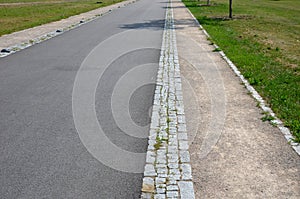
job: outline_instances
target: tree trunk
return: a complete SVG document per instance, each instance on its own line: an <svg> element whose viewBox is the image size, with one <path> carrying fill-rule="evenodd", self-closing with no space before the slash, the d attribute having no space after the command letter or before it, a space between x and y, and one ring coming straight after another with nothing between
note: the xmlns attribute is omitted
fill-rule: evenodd
<svg viewBox="0 0 300 199"><path fill-rule="evenodd" d="M207 0L207 5L210 5L210 0Z"/></svg>
<svg viewBox="0 0 300 199"><path fill-rule="evenodd" d="M229 18L232 18L232 0L229 0Z"/></svg>

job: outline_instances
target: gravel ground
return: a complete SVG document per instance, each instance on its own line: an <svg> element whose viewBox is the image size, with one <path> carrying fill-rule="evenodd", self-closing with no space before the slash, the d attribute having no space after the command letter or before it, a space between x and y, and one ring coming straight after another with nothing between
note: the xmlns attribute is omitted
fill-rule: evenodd
<svg viewBox="0 0 300 199"><path fill-rule="evenodd" d="M275 127L266 122L261 122L262 110L256 107L256 101L250 96L240 80L221 57L219 53L213 52L213 46L209 45L205 35L181 2L177 1L173 3L176 29L178 50L180 61L183 85L185 108L190 143L190 148L196 198L300 198L300 159L298 155L287 142L282 133Z"/></svg>

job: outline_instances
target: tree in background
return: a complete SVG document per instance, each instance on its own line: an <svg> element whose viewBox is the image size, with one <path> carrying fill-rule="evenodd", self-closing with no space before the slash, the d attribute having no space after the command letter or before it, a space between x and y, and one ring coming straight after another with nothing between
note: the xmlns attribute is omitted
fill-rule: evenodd
<svg viewBox="0 0 300 199"><path fill-rule="evenodd" d="M232 0L229 0L229 18L232 18ZM209 1L210 0L208 0L208 1Z"/></svg>

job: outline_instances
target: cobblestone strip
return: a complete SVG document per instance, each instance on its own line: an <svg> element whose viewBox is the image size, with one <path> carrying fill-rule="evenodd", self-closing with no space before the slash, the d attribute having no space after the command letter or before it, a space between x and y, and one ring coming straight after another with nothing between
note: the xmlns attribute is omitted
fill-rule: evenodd
<svg viewBox="0 0 300 199"><path fill-rule="evenodd" d="M146 199L157 199L174 198L191 199L195 198L192 177L192 169L191 171L189 148L184 111L182 86L181 85L180 69L176 44L176 39L173 16L173 11L171 7L171 2L169 2L167 10L160 58L153 106L147 155L142 188L142 194L141 198Z"/></svg>

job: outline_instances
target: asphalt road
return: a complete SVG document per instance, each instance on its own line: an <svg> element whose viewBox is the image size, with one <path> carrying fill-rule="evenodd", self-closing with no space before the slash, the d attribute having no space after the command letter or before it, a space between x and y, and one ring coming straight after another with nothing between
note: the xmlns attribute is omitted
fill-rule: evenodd
<svg viewBox="0 0 300 199"><path fill-rule="evenodd" d="M116 146L122 150L132 153L140 153L143 157L147 147L147 139L142 138L130 131L130 125L123 114L122 110L129 114L132 122L146 132L149 121L149 109L153 101L154 84L150 81L155 81L161 44L165 13L165 8L168 3L164 0L141 0L135 3L116 10L100 18L47 41L0 59L0 198L138 198L140 194L142 175L138 170L144 166L142 161L132 162L128 159L129 164L122 169L122 162L118 163L117 154L111 154L105 149L99 153L111 155L111 162L103 162L91 151L95 150L87 147L88 143L82 142L84 135L79 133L74 118L74 108L74 83L79 71L88 71L84 79L88 82L90 75L98 78L94 94L94 106L97 119L106 137ZM93 60L94 68L80 68L85 59L93 58L91 54L97 57ZM114 103L125 105L114 112L112 107ZM79 119L85 119L87 128L92 116L88 115ZM77 102L84 99L88 94L83 91ZM138 166L136 172L130 171L130 165ZM129 99L123 99L124 93L130 93ZM101 63L111 55L108 63ZM123 117L126 124L119 124ZM147 80L145 84L141 84L142 80ZM131 90L134 83L136 88Z"/></svg>

